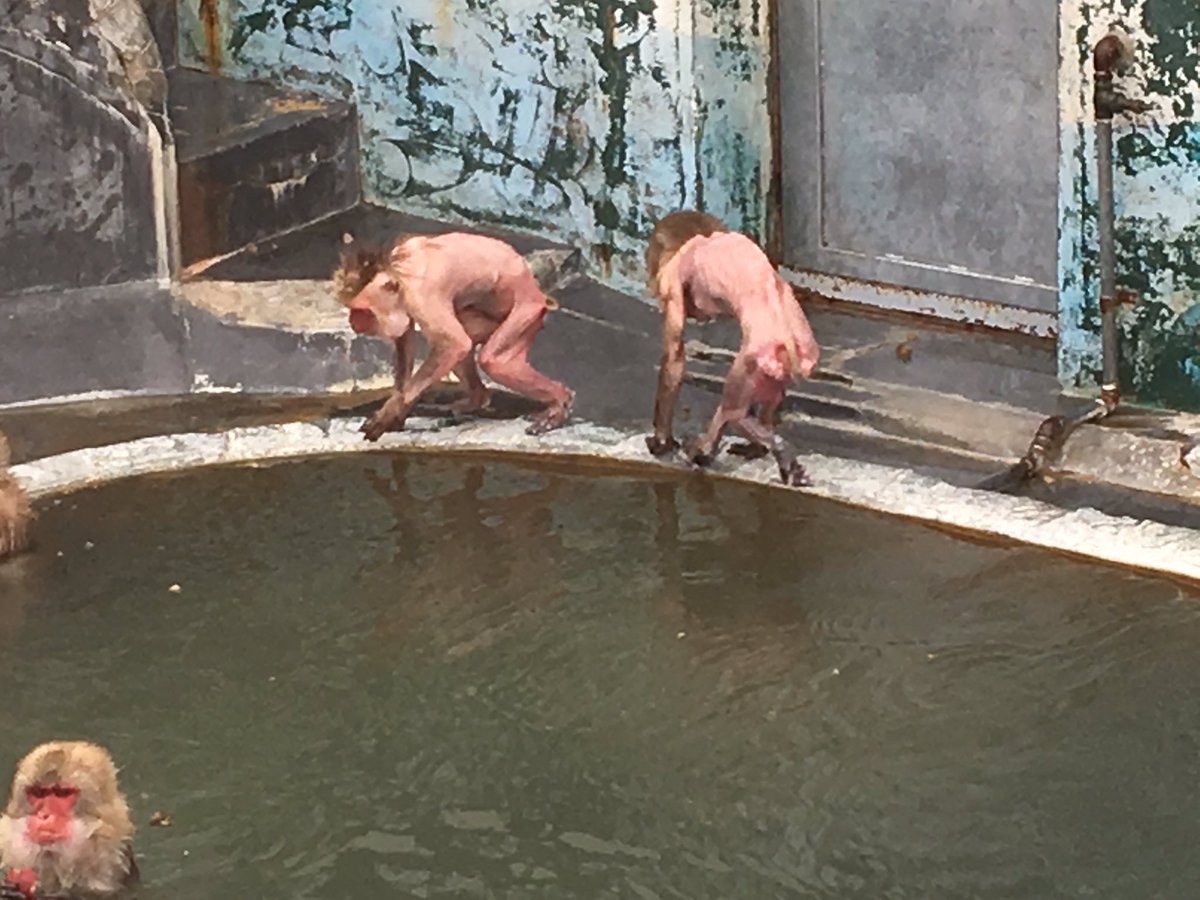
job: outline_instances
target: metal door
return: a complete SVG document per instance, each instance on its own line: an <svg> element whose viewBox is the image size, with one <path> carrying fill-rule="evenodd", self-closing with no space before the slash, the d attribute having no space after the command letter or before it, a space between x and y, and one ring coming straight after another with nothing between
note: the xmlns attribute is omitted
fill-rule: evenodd
<svg viewBox="0 0 1200 900"><path fill-rule="evenodd" d="M784 266L974 300L1047 315L1057 310L1057 3L1032 0L778 0L782 189L782 245Z"/></svg>

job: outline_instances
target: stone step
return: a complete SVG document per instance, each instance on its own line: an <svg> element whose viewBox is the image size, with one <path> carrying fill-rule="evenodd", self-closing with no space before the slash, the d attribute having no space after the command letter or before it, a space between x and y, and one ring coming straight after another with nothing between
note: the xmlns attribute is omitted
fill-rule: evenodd
<svg viewBox="0 0 1200 900"><path fill-rule="evenodd" d="M354 206L359 200L360 186L357 162L357 122L354 107L345 101L257 82L243 82L186 69L174 69L169 73L171 122L175 134L178 168L181 255L184 266L229 253Z"/></svg>

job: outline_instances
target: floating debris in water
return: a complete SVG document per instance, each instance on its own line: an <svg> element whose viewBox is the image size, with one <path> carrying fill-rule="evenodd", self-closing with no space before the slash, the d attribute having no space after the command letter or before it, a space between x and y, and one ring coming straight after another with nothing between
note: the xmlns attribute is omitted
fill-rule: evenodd
<svg viewBox="0 0 1200 900"><path fill-rule="evenodd" d="M173 584L167 589L172 593L176 593L176 594L180 593L182 589L179 584Z"/></svg>
<svg viewBox="0 0 1200 900"><path fill-rule="evenodd" d="M172 823L171 817L167 814L161 811L155 811L149 819L149 825L157 827L170 827Z"/></svg>

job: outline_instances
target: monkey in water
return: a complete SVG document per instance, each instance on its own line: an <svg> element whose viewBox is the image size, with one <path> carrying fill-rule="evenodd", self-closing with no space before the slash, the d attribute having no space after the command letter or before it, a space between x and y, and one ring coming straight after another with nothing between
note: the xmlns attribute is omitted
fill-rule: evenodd
<svg viewBox="0 0 1200 900"><path fill-rule="evenodd" d="M499 384L546 405L526 431L539 435L562 425L571 412L575 392L535 370L527 358L550 304L521 255L505 241L479 235L453 232L434 236L399 236L385 249L346 247L333 280L338 299L348 310L353 331L389 339L395 344L395 387L392 395L362 426L367 440L375 441L388 430L400 430L420 395L454 371L466 391L454 410L468 412L485 408L490 396L480 376L479 368ZM418 326L429 344L429 355L412 376L414 326Z"/></svg>
<svg viewBox="0 0 1200 900"><path fill-rule="evenodd" d="M29 525L32 519L31 505L28 496L8 471L10 456L8 444L4 435L0 432L0 562L27 549L29 542Z"/></svg>
<svg viewBox="0 0 1200 900"><path fill-rule="evenodd" d="M99 745L77 741L55 741L36 746L17 765L8 801L0 820L0 862L4 867L0 896L6 900L106 900L130 896L140 877L132 846L133 827L125 798L118 787L116 768L109 753Z"/></svg>
<svg viewBox="0 0 1200 900"><path fill-rule="evenodd" d="M742 329L741 344L725 380L721 402L706 431L687 446L688 457L697 465L706 466L715 458L725 428L733 426L762 451L774 455L784 484L803 485L810 483L792 448L774 432L774 415L791 380L809 376L817 363L820 351L809 324L790 286L781 278L761 248L750 237L728 230L716 217L687 209L664 216L652 231L645 255L651 293L657 298L663 315L663 345L654 411L654 433L646 439L649 451L658 457L679 448L672 434L672 419L685 368L684 333L686 319L702 321L734 316Z"/></svg>

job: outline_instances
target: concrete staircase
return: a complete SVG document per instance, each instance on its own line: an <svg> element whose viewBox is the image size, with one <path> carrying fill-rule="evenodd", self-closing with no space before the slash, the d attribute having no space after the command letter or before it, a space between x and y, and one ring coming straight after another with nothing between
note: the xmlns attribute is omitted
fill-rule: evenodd
<svg viewBox="0 0 1200 900"><path fill-rule="evenodd" d="M181 257L183 267L231 252L354 206L360 199L356 111L349 102L263 83L240 81L178 67L168 72L170 117L176 140Z"/></svg>

